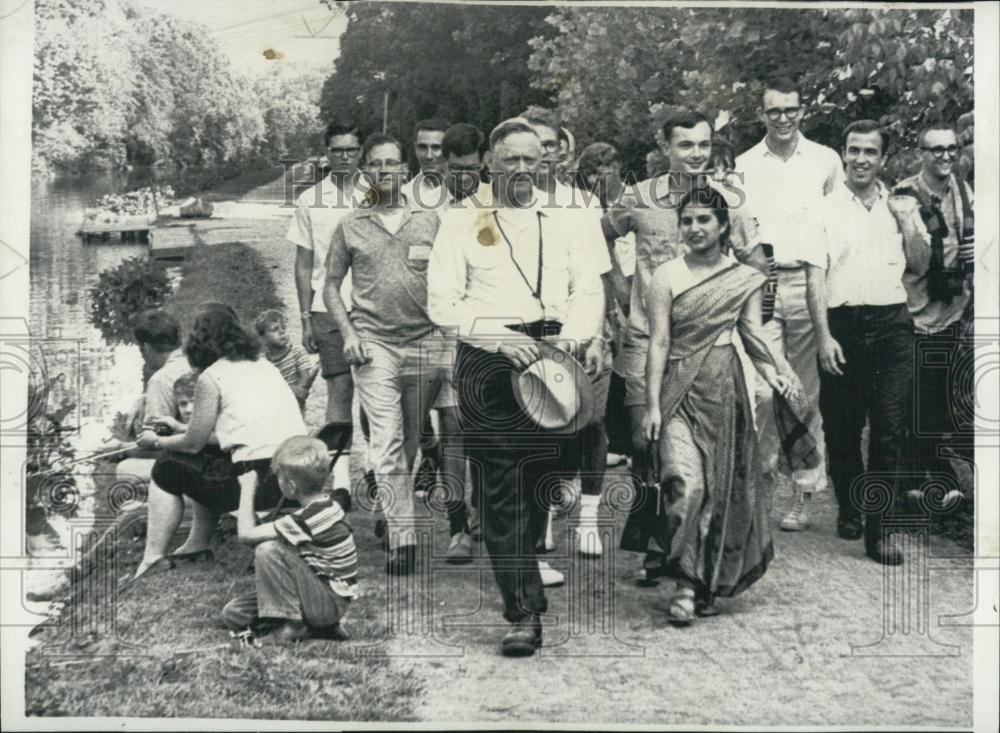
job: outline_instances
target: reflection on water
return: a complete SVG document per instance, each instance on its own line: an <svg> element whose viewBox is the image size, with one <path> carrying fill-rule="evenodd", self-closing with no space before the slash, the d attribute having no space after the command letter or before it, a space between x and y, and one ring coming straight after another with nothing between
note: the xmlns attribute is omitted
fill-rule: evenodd
<svg viewBox="0 0 1000 733"><path fill-rule="evenodd" d="M83 219L83 210L103 194L127 189L123 180L110 177L89 177L36 182L32 189L30 235L30 331L33 337L40 337L49 379L62 375L50 394L50 408L65 397L77 403L79 422L97 419L110 425L116 411L124 411L141 392L142 361L136 346L109 346L88 320L90 306L88 291L97 281L98 273L126 258L144 254L147 248L140 244L104 243L83 244L76 234Z"/></svg>

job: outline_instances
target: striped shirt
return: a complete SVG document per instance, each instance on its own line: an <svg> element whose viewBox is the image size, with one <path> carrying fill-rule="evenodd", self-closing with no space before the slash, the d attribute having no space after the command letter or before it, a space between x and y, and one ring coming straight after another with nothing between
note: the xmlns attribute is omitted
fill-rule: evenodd
<svg viewBox="0 0 1000 733"><path fill-rule="evenodd" d="M292 344L287 352L275 359L266 353L268 359L280 372L285 381L291 385L298 385L307 374L314 368L311 359L302 347Z"/></svg>
<svg viewBox="0 0 1000 733"><path fill-rule="evenodd" d="M324 494L324 498L309 504L291 514L282 517L275 522L275 529L280 537L298 549L299 554L320 579L324 580L337 595L349 598L355 597L357 582L357 551L351 528L346 522L343 508L328 494Z"/></svg>

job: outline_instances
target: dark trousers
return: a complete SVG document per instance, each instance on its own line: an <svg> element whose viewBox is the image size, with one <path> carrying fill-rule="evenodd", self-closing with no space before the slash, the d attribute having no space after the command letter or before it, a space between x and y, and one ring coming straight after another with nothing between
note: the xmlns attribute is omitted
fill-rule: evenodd
<svg viewBox="0 0 1000 733"><path fill-rule="evenodd" d="M626 387L625 378L613 372L610 376L609 391L605 423L609 451L621 455L631 455L633 451L628 407L625 403L626 399Z"/></svg>
<svg viewBox="0 0 1000 733"><path fill-rule="evenodd" d="M959 376L963 370L955 368L960 359L961 340L956 332L957 325L935 334L915 336L916 370L914 391L914 432L915 470L920 473L929 472L932 479L936 477L947 486L957 486L957 475L949 460L939 454L948 437L965 437L970 443L972 433L967 426L958 424L960 392L963 386Z"/></svg>
<svg viewBox="0 0 1000 733"><path fill-rule="evenodd" d="M887 306L848 306L829 309L828 316L831 334L840 344L846 360L841 377L820 370L820 403L829 465L841 519L856 519L865 516L865 541L870 544L880 538L882 518L891 511L909 468L908 464L913 368L913 328L905 304ZM861 438L866 419L869 425L868 463L866 471L861 452Z"/></svg>
<svg viewBox="0 0 1000 733"><path fill-rule="evenodd" d="M503 600L505 618L512 623L527 615L544 613L548 608L538 569L535 548L543 539L548 513L560 490L559 476L567 476L578 441L576 435L557 435L541 432L520 409L513 393L512 376L516 368L505 356L481 350L459 342L455 375L463 436L476 490L481 490L482 532Z"/></svg>

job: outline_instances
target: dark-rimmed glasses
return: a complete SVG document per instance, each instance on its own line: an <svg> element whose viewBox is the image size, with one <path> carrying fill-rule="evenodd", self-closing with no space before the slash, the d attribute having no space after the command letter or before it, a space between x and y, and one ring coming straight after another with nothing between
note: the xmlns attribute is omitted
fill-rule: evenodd
<svg viewBox="0 0 1000 733"><path fill-rule="evenodd" d="M962 147L958 145L927 147L920 146L922 151L929 152L937 159L944 159L945 155L952 157L956 157L959 153Z"/></svg>
<svg viewBox="0 0 1000 733"><path fill-rule="evenodd" d="M788 107L786 108L775 108L764 110L764 113L771 121L778 122L783 115L790 120L795 119L801 112L801 107Z"/></svg>
<svg viewBox="0 0 1000 733"><path fill-rule="evenodd" d="M351 147L331 147L327 149L332 156L343 158L350 158L356 156L361 151L360 147L355 146Z"/></svg>

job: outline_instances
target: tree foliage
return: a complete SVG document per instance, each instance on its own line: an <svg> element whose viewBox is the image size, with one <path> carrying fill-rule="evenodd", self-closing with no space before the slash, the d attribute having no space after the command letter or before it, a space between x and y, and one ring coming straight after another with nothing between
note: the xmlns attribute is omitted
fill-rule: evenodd
<svg viewBox="0 0 1000 733"><path fill-rule="evenodd" d="M641 168L637 152L650 149L661 105L698 108L713 116L725 110L728 135L739 152L757 140L764 130L756 118L762 79L774 74L791 77L801 85L808 113L802 129L822 142L837 146L839 132L850 120L872 116L895 130L905 143L912 143L919 128L930 120L953 120L972 107L973 16L971 10L938 10L699 8L590 8L578 6L556 10L548 20L558 33L549 39L534 42L530 62L536 85L551 94L585 142L601 139L617 142L634 169Z"/></svg>
<svg viewBox="0 0 1000 733"><path fill-rule="evenodd" d="M435 115L454 122L469 122L488 132L500 120L518 113L529 105L548 101L543 90L531 86L528 58L532 51L528 39L553 35L554 29L544 22L548 8L362 2L346 4L338 3L349 19L333 74L326 81L320 104L324 118L354 121L366 131L381 130L384 93L389 95L388 129L405 140L412 138L414 123Z"/></svg>
<svg viewBox="0 0 1000 733"><path fill-rule="evenodd" d="M33 111L33 150L36 169L80 171L94 165L113 167L159 163L175 168L208 168L256 154L266 146L267 133L261 107L254 95L247 93L248 84L221 53L206 28L123 0L37 0Z"/></svg>

